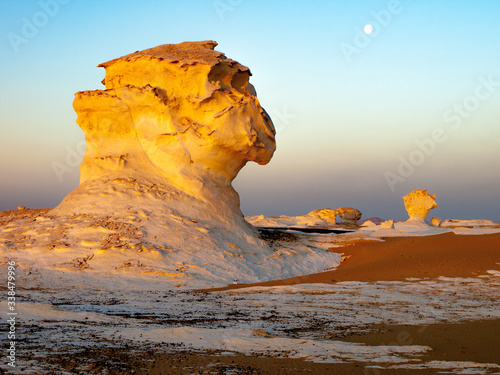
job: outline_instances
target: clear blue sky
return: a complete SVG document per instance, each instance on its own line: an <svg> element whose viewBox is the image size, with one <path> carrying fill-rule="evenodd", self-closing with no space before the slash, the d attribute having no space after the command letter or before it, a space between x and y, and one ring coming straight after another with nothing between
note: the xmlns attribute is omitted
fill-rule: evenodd
<svg viewBox="0 0 500 375"><path fill-rule="evenodd" d="M99 63L139 50L166 43L213 39L219 43L217 49L250 68L260 101L271 115L278 130L278 150L268 166L247 165L234 182L240 195L244 214L299 215L323 207L352 206L362 211L365 218L372 216L399 219L406 217L401 197L416 188L425 188L436 194L439 207L430 213L441 218L482 218L500 220L500 3L495 0L305 1L218 0L194 1L0 0L0 125L0 210L13 209L20 205L31 207L54 207L78 184L78 167L84 135L76 123L72 104L74 92L101 88L105 70L96 67ZM365 24L372 24L375 30L369 35L362 32Z"/></svg>

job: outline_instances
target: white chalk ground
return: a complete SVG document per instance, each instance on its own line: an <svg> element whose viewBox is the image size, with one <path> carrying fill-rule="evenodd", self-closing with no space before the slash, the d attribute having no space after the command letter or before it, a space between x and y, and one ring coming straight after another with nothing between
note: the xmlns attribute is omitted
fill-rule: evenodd
<svg viewBox="0 0 500 375"><path fill-rule="evenodd" d="M98 251L97 243L102 233L116 233L119 229L85 225L80 221L82 235L64 239L70 243L58 244L53 248L29 247L34 235L50 237L57 228L47 226L45 235L27 226L22 228L21 240L25 246L12 252L13 239L1 238L2 273L6 275L6 259L16 259L18 348L17 368L13 371L2 363L2 368L18 374L64 373L44 360L48 353L77 353L83 347L123 346L125 342L137 348L154 347L156 351L217 349L226 352L252 353L330 363L346 361L362 361L377 366L406 369L433 368L456 374L500 374L500 364L441 361L425 362L421 355L432 348L404 343L381 343L377 347L338 341L345 333L360 332L375 323L431 325L435 323L500 318L500 266L476 278L441 278L437 280L414 279L403 282L348 282L271 287L255 287L223 292L197 292L189 289L224 284L224 278L209 283L205 277L190 277L189 268L204 267L189 258L188 268L182 264L182 251L177 251L179 272L172 276L160 250L151 248L114 248ZM385 236L430 235L452 231L457 234L479 234L500 232L495 226L469 222L448 227L437 228L415 223L395 223L395 229L367 226L343 236L328 234L295 234L296 242L279 241L273 246L279 257L289 257L294 272L313 273L306 270L320 266L326 269L334 267L340 263L340 254L325 253L324 249L342 245L350 237L381 241ZM6 342L7 296L4 292L0 308L2 315L2 341ZM5 226L2 233L19 232L19 226ZM108 265L118 259L124 266L113 268ZM223 274L225 257L217 265ZM70 247L76 243L80 244L74 250Z"/></svg>
<svg viewBox="0 0 500 375"><path fill-rule="evenodd" d="M369 325L378 323L428 325L427 329L432 329L432 323L500 318L500 278L492 275L483 275L479 278L441 278L437 280L417 280L402 282L342 282L335 284L313 284L271 287L253 287L240 290L207 293L184 290L169 291L87 290L66 289L62 286L53 290L28 290L20 292L17 308L19 340L30 353L29 360L18 360L18 373L34 374L57 369L45 363L43 357L48 353L77 353L82 347L121 346L125 343L140 348L154 347L156 351L217 349L226 352L236 352L302 359L318 362L335 363L346 361L361 361L379 365L408 369L419 368L442 368L454 374L470 373L487 374L500 372L500 364L441 362L424 362L420 356L432 348L410 344L414 338L405 338L405 343L389 342L374 346L341 342L338 338L349 333L363 331ZM7 311L7 302L1 302L0 307L1 312Z"/></svg>
<svg viewBox="0 0 500 375"><path fill-rule="evenodd" d="M126 283L128 288L149 290L153 284L157 289L222 287L234 283L253 283L291 277L320 272L337 267L340 263L340 255L326 251L327 247L307 246L301 242L282 242L274 248L263 246L255 240L255 249L248 244L223 242L219 244L207 243L207 233L213 232L213 239L225 238L218 228L205 228L202 223L190 221L179 217L179 222L189 222L192 226L193 235L185 236L186 224L174 229L162 230L159 219L153 220L143 213L132 213L126 216L111 215L107 216L76 215L57 217L49 213L33 218L29 217L0 226L0 263L6 263L8 259L16 259L19 268L18 281L24 288L51 288L62 283L77 288L92 288L119 289ZM180 237L187 237L184 243L180 243L175 231Z"/></svg>

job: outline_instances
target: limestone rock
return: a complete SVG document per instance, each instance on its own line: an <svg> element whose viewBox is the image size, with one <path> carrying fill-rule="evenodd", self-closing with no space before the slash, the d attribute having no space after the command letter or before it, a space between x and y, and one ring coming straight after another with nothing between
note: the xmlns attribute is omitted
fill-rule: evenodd
<svg viewBox="0 0 500 375"><path fill-rule="evenodd" d="M305 215L297 216L290 216L282 215L278 217L271 217L262 215L246 217L246 220L254 226L259 227L279 227L296 226L307 227L336 225L336 210L325 208L324 209L314 210Z"/></svg>
<svg viewBox="0 0 500 375"><path fill-rule="evenodd" d="M442 222L442 220L438 218L434 217L431 220L431 225L435 226L436 227L440 227Z"/></svg>
<svg viewBox="0 0 500 375"><path fill-rule="evenodd" d="M349 224L357 224L357 221L361 218L362 214L359 210L353 208L347 207L341 207L336 210L338 214L342 220L342 223Z"/></svg>
<svg viewBox="0 0 500 375"><path fill-rule="evenodd" d="M250 72L248 68L226 57L220 52L214 50L216 43L212 41L164 45L127 55L99 65L106 69L105 90L77 92L73 106L78 115L77 122L86 135L87 150L81 168L81 183L91 180L118 178L141 175L145 180L160 176L170 184L174 184L195 195L206 195L207 184L228 186L243 166L250 160L264 165L269 162L275 149L274 126L257 99L254 88L249 82Z"/></svg>
<svg viewBox="0 0 500 375"><path fill-rule="evenodd" d="M395 228L394 223L394 221L392 220L388 220L386 221L385 221L380 224L381 226L381 228L386 228L393 229Z"/></svg>
<svg viewBox="0 0 500 375"><path fill-rule="evenodd" d="M377 225L381 224L381 223L386 220L379 218L381 217L369 217L371 218L364 219L358 222L359 225L363 225L365 223L369 221L375 225Z"/></svg>
<svg viewBox="0 0 500 375"><path fill-rule="evenodd" d="M132 217L139 226L143 227L150 242L196 253L209 250L238 257L250 249L254 261L273 252L244 219L239 206L239 198L231 183L243 166L249 161L267 164L275 152L275 130L271 120L258 101L254 88L249 82L251 74L249 69L214 49L217 43L212 41L200 42L187 42L175 45L168 44L130 54L98 65L106 69L105 90L84 91L76 93L73 106L78 116L77 122L85 134L87 149L81 165L80 186L66 197L50 214L55 215L105 215L124 218Z"/></svg>
<svg viewBox="0 0 500 375"><path fill-rule="evenodd" d="M426 189L419 189L411 192L403 197L404 201L405 207L409 215L409 220L418 221L423 222L427 216L430 209L436 208L438 206L435 200L435 195L430 195Z"/></svg>
<svg viewBox="0 0 500 375"><path fill-rule="evenodd" d="M325 224L330 225L334 225L336 224L336 220L337 210L335 210L328 208L323 208L325 209L314 210L307 214L306 216L311 217L316 217L323 221Z"/></svg>
<svg viewBox="0 0 500 375"><path fill-rule="evenodd" d="M256 229L246 222L240 210L238 195L232 186L232 181L247 161L267 164L275 152L275 129L271 120L260 104L253 86L249 83L250 69L214 50L217 42L205 41L160 46L124 56L99 65L105 68L104 90L76 92L73 106L78 116L76 121L85 134L87 149L80 168L80 185L61 202L40 225L52 225L51 233L58 236L53 245L71 261L62 263L65 268L73 259L86 257L91 248L95 254L90 263L101 267L99 272L133 269L147 274L154 268L156 274L176 285L219 285L237 280L245 283L290 277L321 271L333 265L334 254L304 248L275 252L259 235Z"/></svg>

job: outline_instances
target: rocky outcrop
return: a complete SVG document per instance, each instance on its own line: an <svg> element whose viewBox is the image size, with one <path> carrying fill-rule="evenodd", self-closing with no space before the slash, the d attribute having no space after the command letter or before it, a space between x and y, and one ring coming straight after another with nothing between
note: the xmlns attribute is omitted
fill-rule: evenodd
<svg viewBox="0 0 500 375"><path fill-rule="evenodd" d="M163 45L134 53L100 64L107 71L104 80L105 90L76 92L73 106L78 116L77 122L85 134L87 149L80 168L81 176L79 187L69 194L50 214L54 217L92 218L106 227L120 227L125 223L141 234L141 246L159 252L155 263L176 275L183 270L208 280L245 280L249 282L270 278L290 277L303 272L292 264L301 265L298 259L309 250L288 252L288 258L279 257L259 236L257 231L246 222L240 210L238 195L232 186L232 181L248 161L267 165L275 150L275 130L271 120L257 99L255 90L249 82L251 74L249 69L214 49L217 43L211 41ZM318 262L318 268L307 272L323 271L324 260L332 256L325 253ZM130 249L129 241L122 244L125 234L111 241Z"/></svg>
<svg viewBox="0 0 500 375"><path fill-rule="evenodd" d="M353 208L347 207L341 207L336 210L342 221L341 223L346 224L352 224L356 225L358 220L361 218L362 214L359 210Z"/></svg>
<svg viewBox="0 0 500 375"><path fill-rule="evenodd" d="M434 217L431 220L431 225L436 227L440 227L442 222L442 220L438 218Z"/></svg>
<svg viewBox="0 0 500 375"><path fill-rule="evenodd" d="M393 229L395 228L393 220L389 220L385 221L380 224L381 228L386 229Z"/></svg>
<svg viewBox="0 0 500 375"><path fill-rule="evenodd" d="M177 45L164 45L130 54L99 65L107 70L103 83L107 90L84 91L76 93L73 105L78 115L77 122L85 133L87 148L81 167L80 187L73 192L55 209L53 213L72 213L76 211L88 213L108 212L107 201L125 191L134 191L136 199L120 203L124 199L116 199L114 209L124 209L130 205L137 206L141 198L161 201L160 207L176 208L176 201L192 201L202 214L213 210L211 222L220 219L224 222L238 217L242 224L238 197L230 183L249 160L265 165L271 158L275 149L275 131L271 121L257 99L254 88L249 82L250 72L248 68L214 50L215 41L181 43ZM228 210L231 215L221 213Z"/></svg>
<svg viewBox="0 0 500 375"><path fill-rule="evenodd" d="M438 207L438 206L435 200L435 195L430 195L426 189L419 189L411 192L403 197L405 206L409 216L409 220L416 221L424 222L424 221L428 214L429 210Z"/></svg>
<svg viewBox="0 0 500 375"><path fill-rule="evenodd" d="M257 98L254 87L249 83L250 69L215 50L217 43L206 41L163 45L126 55L99 65L106 70L103 90L82 91L75 94L73 106L77 114L77 123L85 134L86 150L80 169L80 185L49 213L37 218L30 231L36 235L29 242L21 239L16 248L2 247L0 252L23 250L23 262L51 259L42 265L46 276L54 280L73 279L67 272L84 271L75 282L85 284L92 281L89 273L115 276L122 281L132 272L129 280L164 281L171 286L210 286L232 283L251 283L321 272L338 264L338 255L315 247L293 242L272 247L243 217L238 196L231 183L249 160L263 165L269 162L275 151L275 127ZM317 220L333 220L329 212L319 212ZM30 223L24 223L20 236Z"/></svg>
<svg viewBox="0 0 500 375"><path fill-rule="evenodd" d="M306 216L312 218L317 218L324 222L324 224L329 225L334 225L336 224L336 220L337 210L330 209L328 208L323 208L325 209L314 210L308 213Z"/></svg>
<svg viewBox="0 0 500 375"><path fill-rule="evenodd" d="M307 227L320 226L334 226L338 224L342 224L357 225L357 221L361 218L362 213L357 209L346 207L342 207L337 209L324 208L318 210L314 210L305 215L299 216L288 216L282 215L278 217L271 217L262 215L256 216L250 216L246 218L248 222L257 227L270 227L293 226L303 226ZM340 223L337 219L337 214L340 218Z"/></svg>
<svg viewBox="0 0 500 375"><path fill-rule="evenodd" d="M216 43L211 41L165 45L127 55L99 65L107 70L103 81L107 90L84 91L76 94L73 106L78 115L77 122L86 135L87 150L81 168L81 184L92 180L118 178L139 177L150 180L161 177L165 183L175 185L192 195L205 197L216 190L226 189L242 167L250 160L264 165L270 160L275 149L275 131L271 121L257 99L254 88L249 82L250 72L248 68L228 58L222 53L214 50Z"/></svg>

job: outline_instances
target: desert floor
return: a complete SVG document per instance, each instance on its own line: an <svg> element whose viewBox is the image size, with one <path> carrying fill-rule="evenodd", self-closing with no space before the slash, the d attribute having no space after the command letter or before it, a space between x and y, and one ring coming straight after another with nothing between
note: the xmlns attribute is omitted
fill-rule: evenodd
<svg viewBox="0 0 500 375"><path fill-rule="evenodd" d="M344 260L336 270L296 278L250 285L236 285L210 290L158 292L130 291L121 292L61 290L20 290L20 299L25 302L19 314L26 318L19 328L18 367L13 371L2 364L0 373L47 374L389 374L500 374L500 234L460 235L446 233L427 236L385 238L381 241L359 239L330 250L344 255Z"/></svg>

